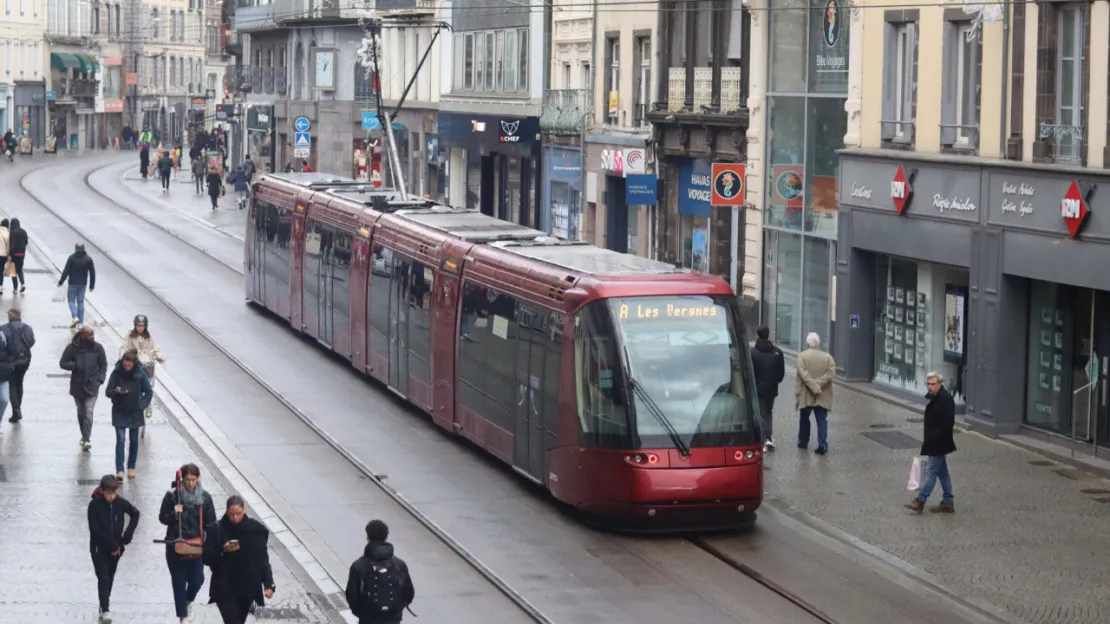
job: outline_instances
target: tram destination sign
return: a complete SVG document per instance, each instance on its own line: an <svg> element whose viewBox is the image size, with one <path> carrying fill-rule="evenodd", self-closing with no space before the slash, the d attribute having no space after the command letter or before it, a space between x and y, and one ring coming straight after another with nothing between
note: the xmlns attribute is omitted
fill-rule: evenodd
<svg viewBox="0 0 1110 624"><path fill-rule="evenodd" d="M698 317L716 317L720 314L718 306L712 305L678 304L671 303L659 304L635 303L633 304L621 304L618 310L618 316L620 320L637 321L647 321L659 319L689 318Z"/></svg>

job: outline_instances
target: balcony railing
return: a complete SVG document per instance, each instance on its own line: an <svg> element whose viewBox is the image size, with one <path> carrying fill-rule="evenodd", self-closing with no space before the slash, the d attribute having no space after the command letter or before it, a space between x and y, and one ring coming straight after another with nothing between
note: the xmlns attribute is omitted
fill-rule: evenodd
<svg viewBox="0 0 1110 624"><path fill-rule="evenodd" d="M67 94L73 97L95 97L99 91L99 80L72 80L67 87Z"/></svg>
<svg viewBox="0 0 1110 624"><path fill-rule="evenodd" d="M287 82L286 69L281 67L228 66L225 75L229 91L236 92L250 92L262 94L280 94L284 95L287 91Z"/></svg>
<svg viewBox="0 0 1110 624"><path fill-rule="evenodd" d="M720 114L729 114L739 112L742 107L742 67L722 67L719 97L719 102L716 112ZM693 108L691 112L700 114L713 111L713 67L695 67L692 103ZM686 67L673 67L669 68L666 109L670 112L684 111L686 98Z"/></svg>
<svg viewBox="0 0 1110 624"><path fill-rule="evenodd" d="M738 67L722 67L721 74L720 112L724 114L736 113L741 110L743 104L741 100L742 84L742 68Z"/></svg>
<svg viewBox="0 0 1110 624"><path fill-rule="evenodd" d="M540 119L540 127L542 132L555 135L576 135L581 133L584 127L586 118L589 115L592 101L590 89L560 89L558 90L545 90L542 105Z"/></svg>
<svg viewBox="0 0 1110 624"><path fill-rule="evenodd" d="M686 71L685 67L670 67L668 74L668 91L667 110L671 112L681 111L684 107L685 95Z"/></svg>

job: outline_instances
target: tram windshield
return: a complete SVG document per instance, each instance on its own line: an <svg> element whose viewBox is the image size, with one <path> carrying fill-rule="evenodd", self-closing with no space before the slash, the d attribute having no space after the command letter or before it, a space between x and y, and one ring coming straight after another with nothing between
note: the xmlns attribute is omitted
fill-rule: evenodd
<svg viewBox="0 0 1110 624"><path fill-rule="evenodd" d="M633 409L629 417L640 447L676 446L682 453L689 448L752 444L758 442L755 420L754 388L747 343L740 328L734 298L726 296L655 296L609 299L610 309L625 356L627 382Z"/></svg>

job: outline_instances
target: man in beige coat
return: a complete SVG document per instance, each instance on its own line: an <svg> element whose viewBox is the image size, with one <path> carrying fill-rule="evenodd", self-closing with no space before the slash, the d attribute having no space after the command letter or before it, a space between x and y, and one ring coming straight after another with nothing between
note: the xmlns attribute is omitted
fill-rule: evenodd
<svg viewBox="0 0 1110 624"><path fill-rule="evenodd" d="M807 336L806 341L807 349L800 353L797 359L796 386L796 406L800 413L798 440L798 448L807 449L810 435L810 413L816 417L818 444L815 452L820 455L827 454L827 415L833 404L833 390L832 385L835 374L835 362L831 355L820 349L820 339L818 334L810 332Z"/></svg>

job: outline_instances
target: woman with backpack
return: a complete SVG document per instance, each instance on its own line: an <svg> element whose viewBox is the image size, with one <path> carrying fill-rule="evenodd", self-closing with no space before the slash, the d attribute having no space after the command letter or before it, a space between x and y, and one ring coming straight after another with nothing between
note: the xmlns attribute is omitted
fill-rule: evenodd
<svg viewBox="0 0 1110 624"><path fill-rule="evenodd" d="M244 624L255 605L264 606L266 599L272 598L276 589L268 556L268 530L261 522L246 516L244 501L239 495L232 495L227 499L225 515L218 521L207 529L204 547L204 563L211 569L210 596L209 604L217 604L224 624Z"/></svg>
<svg viewBox="0 0 1110 624"><path fill-rule="evenodd" d="M166 558L171 577L176 614L182 623L193 615L193 603L204 582L204 565L201 558L205 527L215 524L216 518L211 495L200 486L200 468L190 462L182 466L170 489L164 496L159 515L160 522L166 526Z"/></svg>

